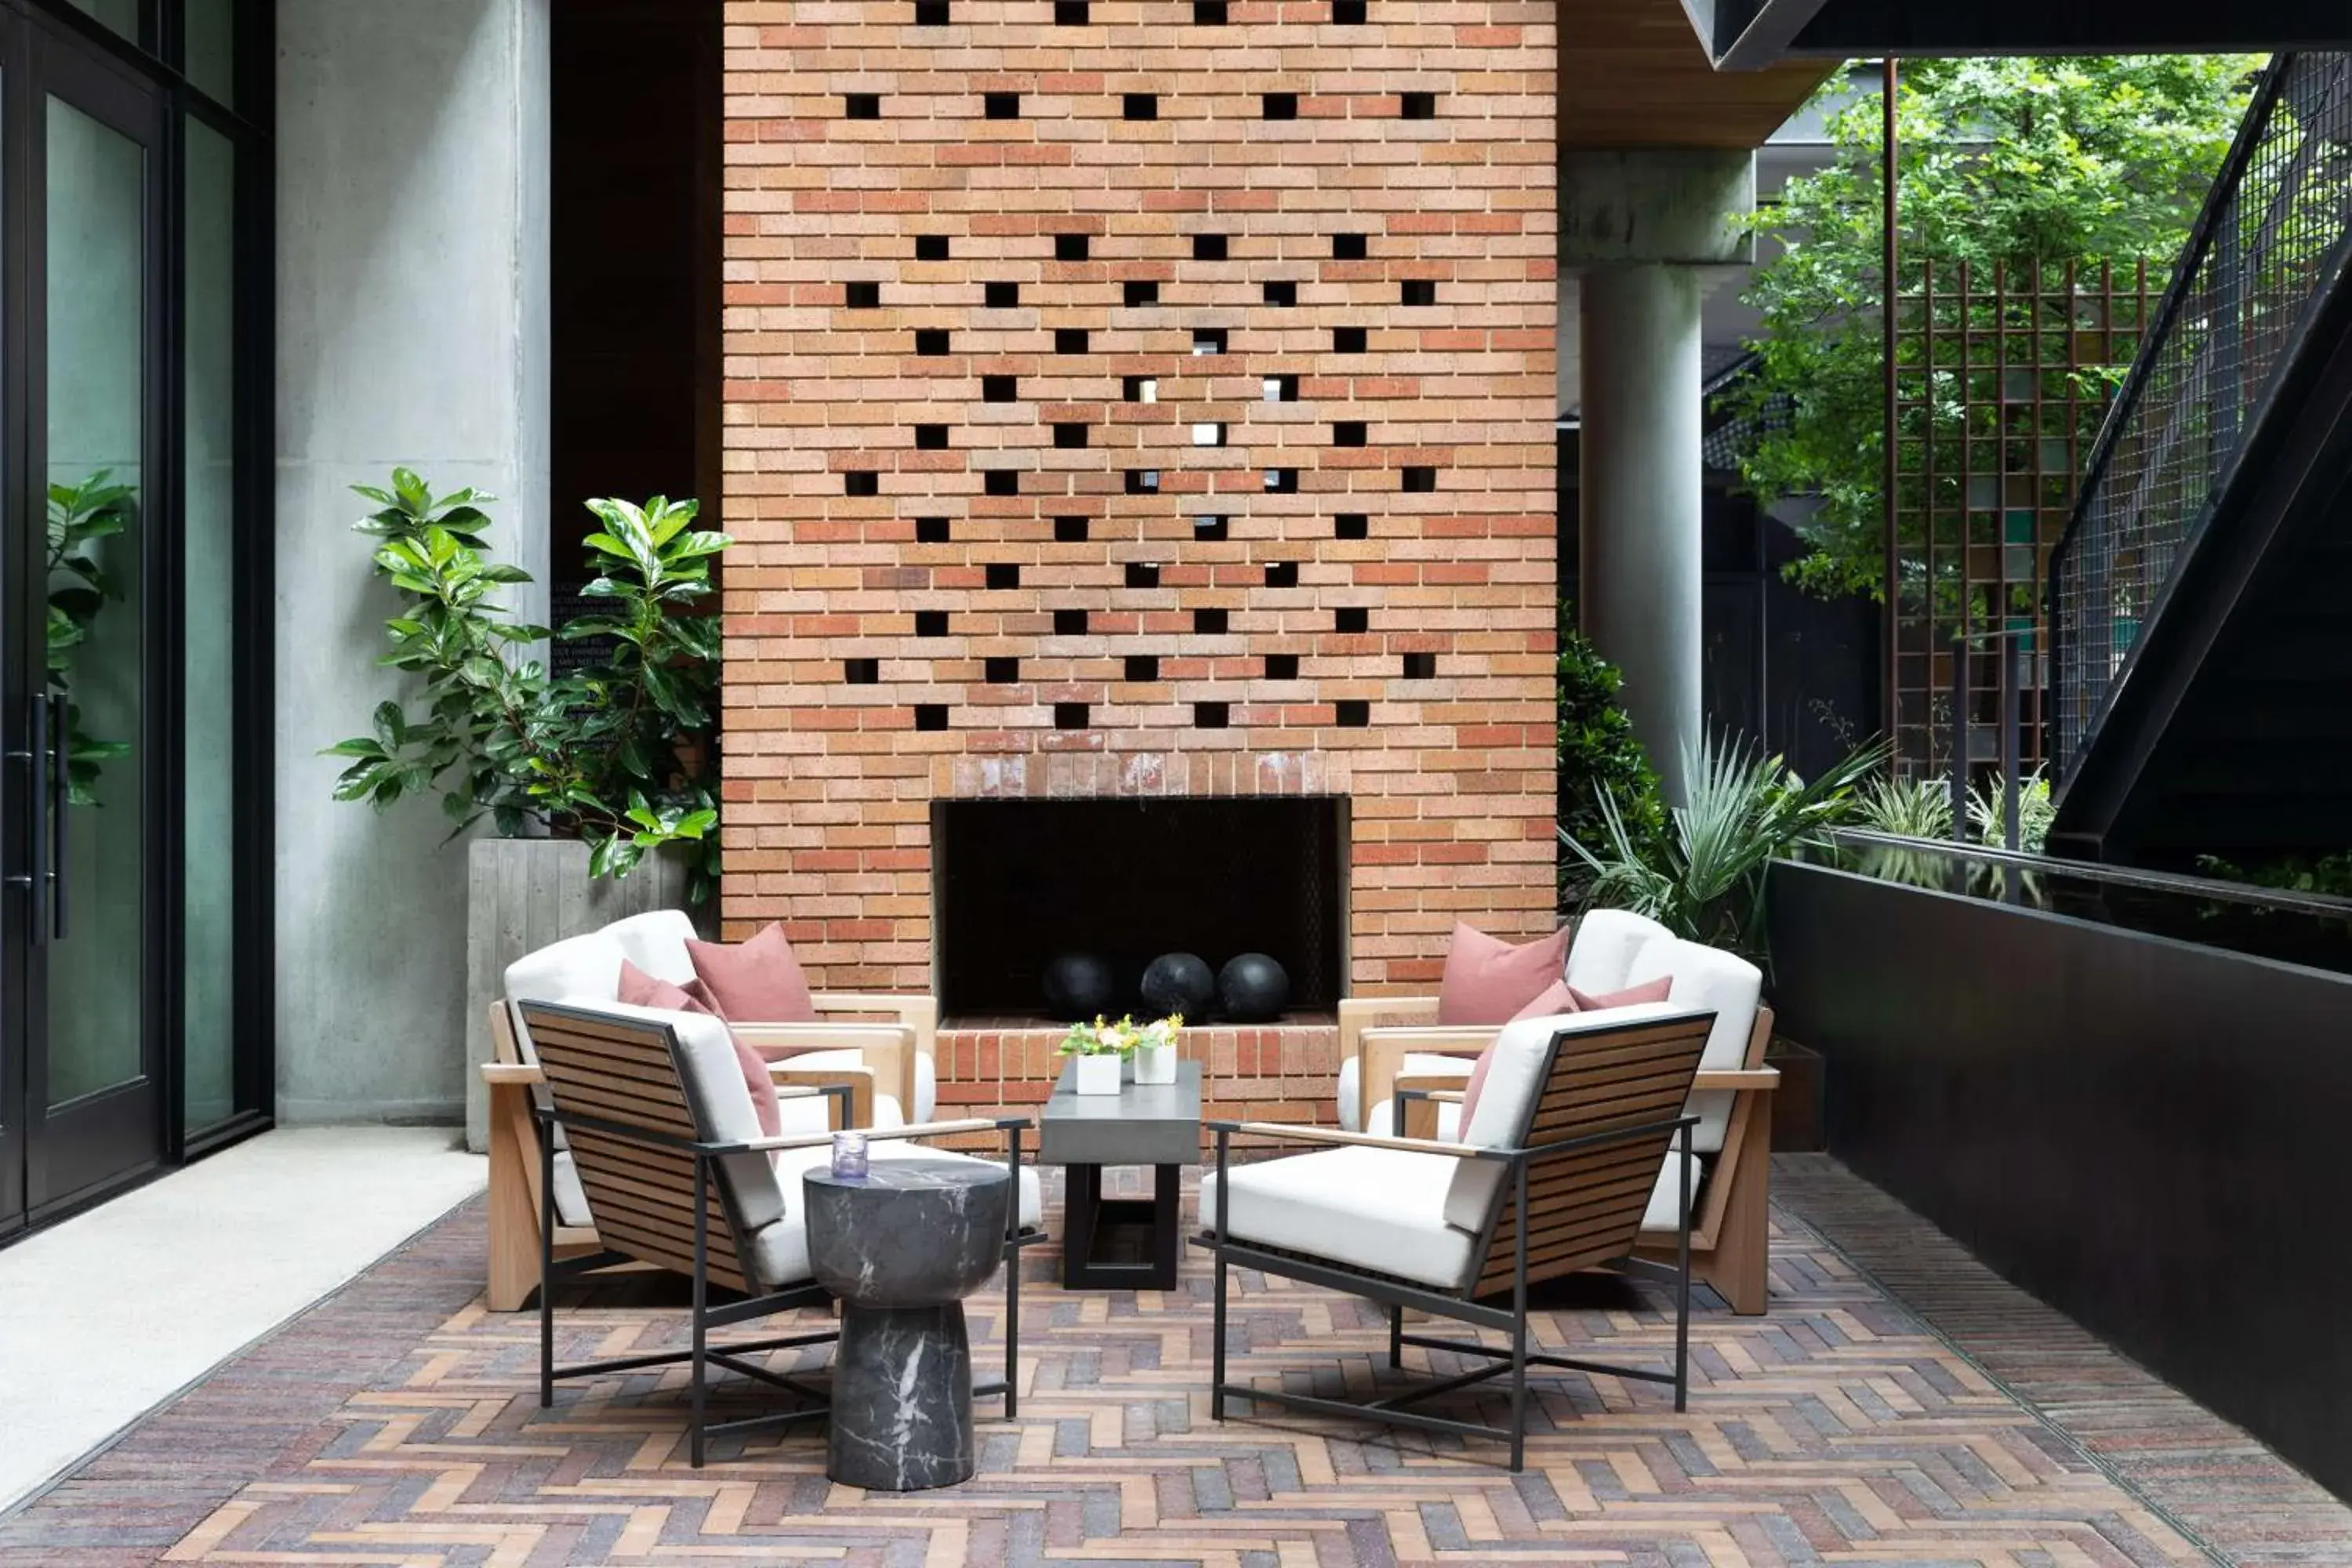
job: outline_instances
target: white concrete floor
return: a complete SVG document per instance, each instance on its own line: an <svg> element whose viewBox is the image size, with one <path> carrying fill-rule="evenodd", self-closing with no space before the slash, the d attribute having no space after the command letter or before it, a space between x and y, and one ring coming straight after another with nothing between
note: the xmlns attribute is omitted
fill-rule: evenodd
<svg viewBox="0 0 2352 1568"><path fill-rule="evenodd" d="M207 1371L321 1298L484 1186L487 1161L461 1151L455 1130L349 1127L273 1131L0 1251L0 1510L21 1500Z"/></svg>

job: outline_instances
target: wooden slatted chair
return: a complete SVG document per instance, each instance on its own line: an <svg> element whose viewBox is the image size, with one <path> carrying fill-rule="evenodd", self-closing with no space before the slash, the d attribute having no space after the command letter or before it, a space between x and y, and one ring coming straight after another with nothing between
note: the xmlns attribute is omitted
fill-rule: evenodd
<svg viewBox="0 0 2352 1568"><path fill-rule="evenodd" d="M826 1414L824 1390L746 1359L761 1352L833 1342L835 1329L722 1345L709 1343L711 1331L830 1300L812 1276L803 1218L797 1205L798 1174L830 1156L829 1131L762 1137L727 1027L714 1017L614 1005L593 1009L529 1002L518 1013L547 1091L539 1117L541 1405L551 1405L556 1381L684 1363L689 1366L689 1447L692 1465L702 1465L708 1437L809 1420ZM693 1286L689 1348L558 1368L553 1358L553 1287L565 1279L626 1261L683 1273ZM1003 1394L1008 1419L1017 1411L1018 1248L1043 1237L1035 1172L1020 1162L1024 1118L918 1124L869 1131L872 1157L963 1161L972 1157L906 1143L906 1140L999 1131L1012 1183L1005 1244L1004 1377L972 1389L976 1396ZM793 1394L802 1403L781 1412L719 1424L706 1422L708 1373L715 1366ZM559 1129L596 1225L593 1251L559 1258L554 1160Z"/></svg>
<svg viewBox="0 0 2352 1568"><path fill-rule="evenodd" d="M1263 1123L1216 1122L1216 1170L1202 1182L1201 1245L1215 1258L1211 1415L1221 1421L1229 1397L1508 1442L1513 1472L1524 1465L1528 1368L1552 1366L1672 1384L1676 1411L1685 1408L1690 1274L1686 1193L1677 1259L1671 1268L1633 1256L1660 1165L1677 1149L1686 1181L1696 1115L1684 1109L1717 1016L1652 1003L1594 1015L1517 1022L1503 1029L1459 1142ZM1344 1291L1390 1309L1390 1365L1401 1368L1405 1345L1478 1356L1493 1364L1360 1405L1226 1381L1228 1269L1235 1266ZM1529 1352L1527 1292L1541 1281L1604 1265L1674 1285L1676 1331L1671 1370L1608 1365ZM1510 1379L1508 1426L1444 1419L1404 1407L1431 1396L1505 1375ZM1408 1308L1508 1335L1508 1348L1404 1332ZM1230 1142L1238 1135L1328 1145L1323 1151L1233 1166Z"/></svg>
<svg viewBox="0 0 2352 1568"><path fill-rule="evenodd" d="M1771 1111L1780 1075L1764 1061L1773 1026L1773 1011L1760 1003L1761 973L1738 956L1675 938L1658 923L1627 911L1596 909L1580 919L1564 977L1578 989L1599 994L1663 977L1669 981L1668 1003L1685 1009L1712 1008L1718 1016L1689 1109L1701 1118L1693 1138L1701 1170L1688 1190L1696 1202L1688 1226L1694 1272L1741 1315L1768 1310ZM1457 1131L1451 1110L1476 1057L1496 1037L1499 1027L1436 1025L1437 998L1375 996L1341 1002L1340 1126L1349 1130L1396 1131L1392 1111L1405 1111L1401 1129L1408 1137L1451 1138ZM1670 1256L1679 1244L1674 1202L1682 1180L1668 1163L1659 1174L1644 1225L1643 1250L1655 1257Z"/></svg>

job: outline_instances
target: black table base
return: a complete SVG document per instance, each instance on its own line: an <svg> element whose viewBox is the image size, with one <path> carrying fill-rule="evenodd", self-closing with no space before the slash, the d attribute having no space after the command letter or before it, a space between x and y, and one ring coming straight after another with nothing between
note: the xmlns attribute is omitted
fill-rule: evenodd
<svg viewBox="0 0 2352 1568"><path fill-rule="evenodd" d="M1171 1290L1176 1288L1180 1248L1179 1213L1181 1165L1155 1164L1153 1195L1147 1199L1105 1198L1102 1194L1102 1164L1068 1164L1064 1209L1064 1287L1072 1289Z"/></svg>

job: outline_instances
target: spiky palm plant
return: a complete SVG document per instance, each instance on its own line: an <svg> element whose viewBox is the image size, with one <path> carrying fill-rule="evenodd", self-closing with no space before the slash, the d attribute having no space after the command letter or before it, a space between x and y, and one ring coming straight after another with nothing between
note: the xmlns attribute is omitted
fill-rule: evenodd
<svg viewBox="0 0 2352 1568"><path fill-rule="evenodd" d="M2020 791L2020 851L2032 854L2042 854L2056 812L2049 781L2038 768L2021 781ZM1981 843L1997 847L2005 844L2007 781L1995 777L1987 792L1971 787L1969 793L1969 816Z"/></svg>
<svg viewBox="0 0 2352 1568"><path fill-rule="evenodd" d="M1950 789L1941 779L1883 777L1866 781L1856 797L1856 821L1859 826L1891 836L1948 841L1953 829Z"/></svg>
<svg viewBox="0 0 2352 1568"><path fill-rule="evenodd" d="M1672 809L1669 832L1645 847L1629 829L1616 800L1604 795L1602 805L1608 842L1589 847L1563 830L1561 838L1591 873L1586 905L1624 908L1647 915L1687 939L1730 949L1764 963L1767 957L1762 915L1765 875L1771 861L1800 847L1822 842L1830 829L1853 818L1857 789L1886 763L1888 751L1883 743L1864 747L1811 781L1798 778L1780 757L1736 741L1710 738L1683 759L1688 800Z"/></svg>

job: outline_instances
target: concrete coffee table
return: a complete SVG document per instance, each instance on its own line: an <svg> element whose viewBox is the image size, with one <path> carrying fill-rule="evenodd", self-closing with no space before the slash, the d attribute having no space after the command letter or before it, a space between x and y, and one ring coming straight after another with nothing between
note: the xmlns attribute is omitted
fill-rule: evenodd
<svg viewBox="0 0 2352 1568"><path fill-rule="evenodd" d="M842 1321L834 1370L827 1473L835 1482L873 1489L908 1492L970 1480L976 1468L971 1365L962 1299L984 1284L1003 1260L1013 1187L1003 1165L911 1158L875 1160L864 1179L835 1178L827 1167L806 1172L802 1179L813 1277L842 1302Z"/></svg>
<svg viewBox="0 0 2352 1568"><path fill-rule="evenodd" d="M1176 1287L1179 1252L1179 1205L1181 1167L1198 1162L1201 1132L1201 1068L1196 1062L1182 1062L1173 1084L1123 1084L1118 1096L1076 1094L1074 1062L1066 1067L1042 1115L1038 1163L1068 1168L1064 1206L1064 1286L1075 1289L1172 1289ZM1100 1189L1104 1166L1154 1166L1153 1195L1150 1200L1105 1199Z"/></svg>

